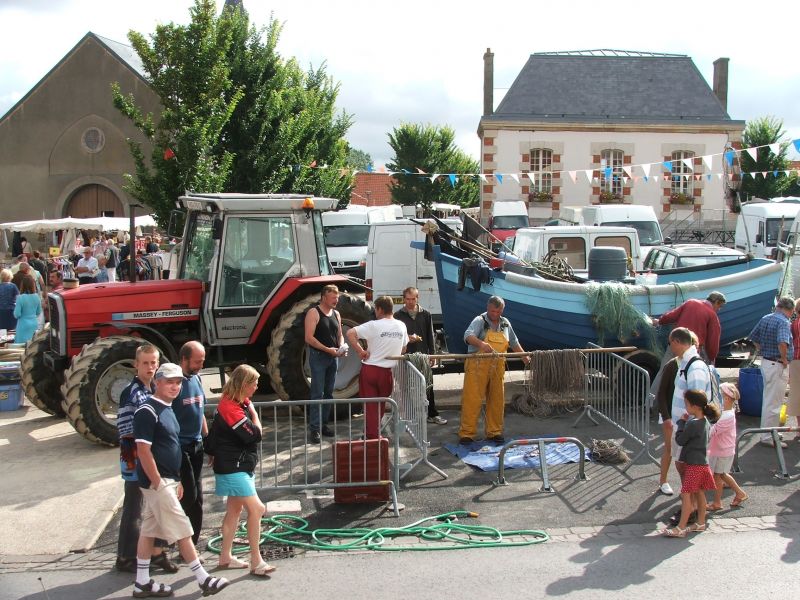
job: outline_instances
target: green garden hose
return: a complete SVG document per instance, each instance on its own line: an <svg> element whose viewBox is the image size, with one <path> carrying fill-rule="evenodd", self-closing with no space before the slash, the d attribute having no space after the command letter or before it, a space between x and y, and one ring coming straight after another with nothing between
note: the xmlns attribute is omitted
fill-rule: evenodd
<svg viewBox="0 0 800 600"><path fill-rule="evenodd" d="M477 518L477 513L459 510L424 518L403 527L328 529L309 530L306 519L291 515L277 515L262 519L262 531L259 544L270 542L312 550L331 551L365 550L386 551L423 551L534 545L547 541L550 535L540 530L514 530L504 531L488 526L462 524L456 520L460 517ZM387 540L402 537L415 537L427 542L448 542L434 545L417 544L405 545L383 545ZM208 541L209 551L219 554L222 536L216 536ZM244 554L250 552L247 544L234 542L233 554ZM239 539L247 537L246 525L242 521L234 537ZM512 536L523 538L515 541L507 539Z"/></svg>

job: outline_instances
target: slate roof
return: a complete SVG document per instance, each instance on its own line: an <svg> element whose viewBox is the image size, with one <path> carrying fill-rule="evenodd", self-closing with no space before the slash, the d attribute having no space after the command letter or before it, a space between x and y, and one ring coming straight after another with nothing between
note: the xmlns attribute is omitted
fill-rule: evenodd
<svg viewBox="0 0 800 600"><path fill-rule="evenodd" d="M580 51L574 52L532 54L494 113L481 119L487 124L494 120L508 121L597 122L661 124L689 123L696 124L737 124L729 116L690 58L682 55L609 51Z"/></svg>
<svg viewBox="0 0 800 600"><path fill-rule="evenodd" d="M4 115L0 116L0 123L8 117L32 95L48 78L53 73L73 55L82 45L87 39L91 38L97 40L100 44L106 48L124 64L133 71L135 75L147 82L146 74L140 59L132 47L127 45L98 35L89 31L63 58L19 100L12 106L9 109Z"/></svg>

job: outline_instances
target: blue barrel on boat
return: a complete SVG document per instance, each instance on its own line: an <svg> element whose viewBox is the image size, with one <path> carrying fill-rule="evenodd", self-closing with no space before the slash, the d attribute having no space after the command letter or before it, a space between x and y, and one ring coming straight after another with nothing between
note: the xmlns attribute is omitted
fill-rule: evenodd
<svg viewBox="0 0 800 600"><path fill-rule="evenodd" d="M741 413L746 415L760 417L762 410L763 388L763 377L760 368L743 368L739 370L739 384L740 398L739 405Z"/></svg>
<svg viewBox="0 0 800 600"><path fill-rule="evenodd" d="M590 249L588 260L588 279L595 281L620 281L624 280L627 274L627 253L624 248L612 246L605 247L595 247Z"/></svg>

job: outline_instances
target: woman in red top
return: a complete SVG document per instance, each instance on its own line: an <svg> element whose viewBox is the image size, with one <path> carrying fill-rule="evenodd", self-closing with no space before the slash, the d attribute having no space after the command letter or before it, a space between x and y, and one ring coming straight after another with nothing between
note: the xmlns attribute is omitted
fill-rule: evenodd
<svg viewBox="0 0 800 600"><path fill-rule="evenodd" d="M223 388L222 395L206 444L206 452L213 457L217 496L227 496L226 512L222 526L222 540L219 561L219 568L250 568L251 574L263 577L276 569L262 560L259 547L261 519L265 512L265 506L257 496L254 480L254 473L258 460L258 447L262 434L262 428L258 413L249 399L257 389L259 373L248 365L240 365L233 372ZM249 565L233 556L232 551L233 540L243 508L247 510L247 531L251 560Z"/></svg>
<svg viewBox="0 0 800 600"><path fill-rule="evenodd" d="M793 344L793 351L792 360L789 366L789 396L786 407L787 422L789 417L794 416L796 420L796 425L800 428L800 317L796 316L800 313L800 299L795 303L795 318L791 325L791 329ZM795 440L800 441L800 434L795 436Z"/></svg>

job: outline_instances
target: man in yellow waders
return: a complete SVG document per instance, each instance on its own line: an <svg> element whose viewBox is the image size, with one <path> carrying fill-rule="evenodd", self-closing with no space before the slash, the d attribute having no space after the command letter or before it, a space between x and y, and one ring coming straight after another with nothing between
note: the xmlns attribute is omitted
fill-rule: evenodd
<svg viewBox="0 0 800 600"><path fill-rule="evenodd" d="M503 431L505 398L504 389L505 358L467 358L465 362L465 373L462 397L461 422L459 434L460 444L468 445L475 439L478 419L482 403L486 400L485 439L497 443L504 443ZM504 307L504 300L497 296L491 296L487 303L487 311L473 319L464 336L470 354L479 353L504 353L510 348L515 352L524 352L508 320L502 314ZM530 363L530 357L526 356L523 360Z"/></svg>

